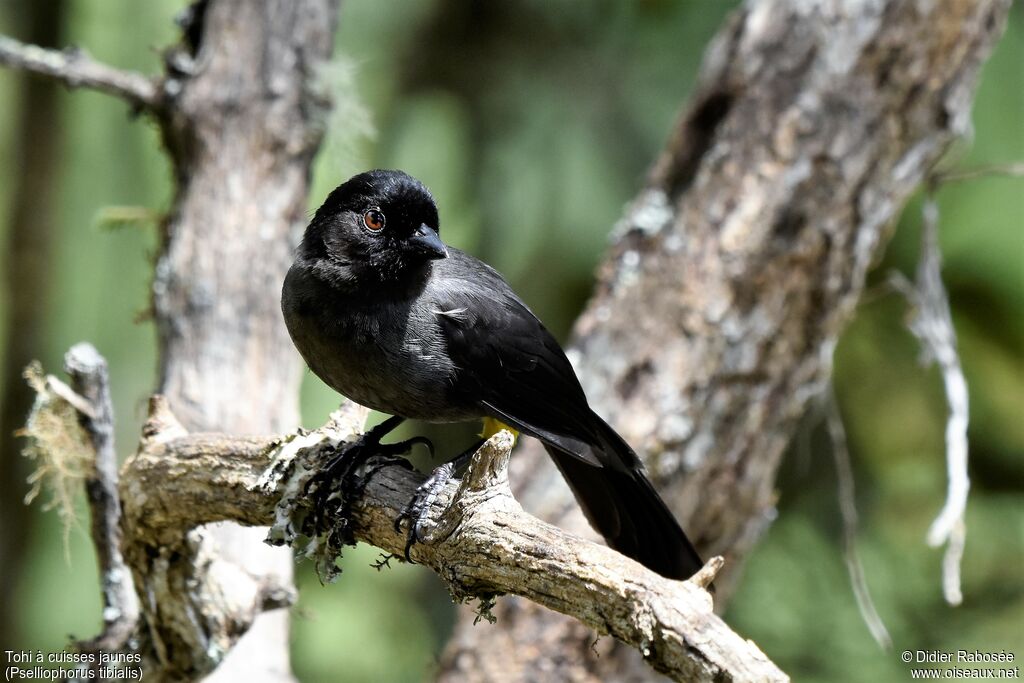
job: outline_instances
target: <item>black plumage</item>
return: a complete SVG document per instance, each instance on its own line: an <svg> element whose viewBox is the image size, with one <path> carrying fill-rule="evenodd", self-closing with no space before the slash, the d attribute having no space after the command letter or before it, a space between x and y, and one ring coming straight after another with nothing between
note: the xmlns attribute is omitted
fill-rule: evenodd
<svg viewBox="0 0 1024 683"><path fill-rule="evenodd" d="M439 242L437 208L423 184L399 171L373 171L356 176L332 192L311 221L283 287L282 308L291 336L310 368L331 387L363 405L394 415L434 422L451 422L493 417L543 442L591 522L612 547L670 578L686 578L702 566L700 559L673 516L649 482L635 453L590 407L572 367L555 339L496 270L471 256Z"/></svg>

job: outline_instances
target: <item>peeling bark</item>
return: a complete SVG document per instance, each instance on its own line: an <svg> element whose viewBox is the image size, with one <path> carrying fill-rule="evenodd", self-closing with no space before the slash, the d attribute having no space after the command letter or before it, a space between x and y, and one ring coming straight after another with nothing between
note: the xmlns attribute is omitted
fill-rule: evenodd
<svg viewBox="0 0 1024 683"><path fill-rule="evenodd" d="M203 652L229 649L261 611L290 602L288 587L264 582L210 552L198 526L227 520L253 526L272 525L266 539L277 546L287 544L316 561L322 580L334 581L342 546L364 541L389 552L381 567L400 554L437 572L457 602L479 601L476 616L493 621L490 611L497 596L515 593L573 618L638 650L649 665L679 681L789 681L754 644L739 637L715 614L707 588L724 564L716 557L686 582L666 579L607 547L579 538L525 513L512 496L506 471L515 437L504 430L478 448L462 481L452 480L427 503L424 534L412 548L395 521L425 480L404 458L363 452L362 430L369 410L346 402L321 429L262 438L208 433L190 434L170 411L165 397L153 397L137 453L124 464L118 489L124 512L123 526L133 531L125 556L137 576L154 568L173 580L154 584L143 593L152 608L206 635ZM54 472L67 453L93 451L99 464L110 444L102 435L107 416L98 387L105 386L105 367L94 350L81 345L68 354L75 383L90 391L82 397L53 376L43 377L37 367L30 376L37 396L27 430L43 466ZM165 571L174 551L194 554L194 570L185 582ZM116 550L117 539L103 532L93 535L99 551ZM93 499L93 513L105 520L114 509ZM346 461L350 464L325 476L325 463ZM114 593L107 608L129 606ZM182 593L168 601L169 591ZM166 645L154 637L155 648Z"/></svg>
<svg viewBox="0 0 1024 683"><path fill-rule="evenodd" d="M679 681L782 681L789 680L753 644L736 635L713 613L710 595L704 589L722 563L719 558L687 583L665 579L604 546L581 539L526 514L512 496L506 471L514 438L502 431L480 448L462 481L452 481L431 504L428 540L411 548L413 559L437 572L458 602L480 599L477 616L486 616L494 597L511 592L563 613L640 650L649 665ZM154 400L140 451L123 467L121 492L128 526L151 547L164 548L198 524L230 519L257 526L275 522L269 538L295 544L311 509L307 486L325 460L360 434L367 410L348 403L318 432L249 438L219 434L187 434L160 399ZM399 460L370 461L356 475L366 483L359 495L335 481L331 492L346 499L343 513L329 523L351 537L400 556L406 543L405 533L396 531L394 522L424 478ZM207 595L202 585L190 589L203 595L202 608L245 622L260 605L250 600L234 601L231 595ZM306 550L318 556L325 551L325 537L317 537ZM337 559L328 547L330 564Z"/></svg>

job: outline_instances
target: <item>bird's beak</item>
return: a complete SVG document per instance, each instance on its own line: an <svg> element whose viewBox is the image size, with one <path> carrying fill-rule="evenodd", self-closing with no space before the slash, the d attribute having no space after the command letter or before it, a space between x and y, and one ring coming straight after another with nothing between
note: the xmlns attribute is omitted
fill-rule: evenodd
<svg viewBox="0 0 1024 683"><path fill-rule="evenodd" d="M418 228L409 239L409 244L419 252L431 259L440 259L445 258L449 255L446 246L440 239L437 231L424 224Z"/></svg>

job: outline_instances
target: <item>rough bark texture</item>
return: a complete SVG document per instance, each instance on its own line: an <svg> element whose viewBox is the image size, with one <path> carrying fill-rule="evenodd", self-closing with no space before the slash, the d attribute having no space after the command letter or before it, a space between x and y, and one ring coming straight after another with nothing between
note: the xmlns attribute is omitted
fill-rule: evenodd
<svg viewBox="0 0 1024 683"><path fill-rule="evenodd" d="M310 164L322 134L311 81L318 64L330 55L338 3L332 0L275 1L217 0L194 5L185 44L167 60L172 72L161 84L166 101L160 115L165 144L173 162L177 191L166 222L153 288L160 352L160 389L188 429L221 429L242 434L273 431L296 425L299 366L279 313L279 291L297 236L304 225ZM200 672L217 664L225 653L203 642L206 635L181 619L190 608L203 613L208 606L188 605L190 593L176 594L176 589L202 572L212 591L217 581L196 558L208 555L237 563L235 571L254 576L262 586L282 590L291 583L291 554L262 545L263 532L228 525L152 550L153 557L145 567L133 562L142 592L156 598L142 607L158 652L170 671ZM287 612L262 614L216 674L223 679L289 679ZM208 661L199 667L196 648L203 645Z"/></svg>
<svg viewBox="0 0 1024 683"><path fill-rule="evenodd" d="M697 93L645 188L623 220L594 298L577 325L573 355L592 401L648 459L654 478L707 554L726 554L732 574L719 581L719 597L727 595L736 567L772 516L774 472L795 420L826 380L837 335L856 303L867 269L900 205L954 136L966 131L977 72L1005 22L1008 0L966 0L847 2L763 0L740 10L710 47ZM275 306L291 243L302 223L309 162L319 137L315 100L305 91L314 65L329 53L334 4L331 0L277 1L211 0L195 4L183 48L168 54L168 75L157 82L0 41L0 61L117 94L158 118L174 167L177 187L153 286L161 352L161 387L187 427L247 434L279 428L293 420L297 371ZM244 567L230 560L236 534L190 529L193 523L231 519L263 524L269 517L269 495L251 483L277 445L255 437L193 437L167 413L158 410L121 485L127 562L134 571L146 628L143 646L153 678L195 678L224 662L217 674L241 680L287 678L283 621L243 639L261 638L259 647L225 656L262 610L287 603L291 590L286 572L260 565L246 546ZM544 526L541 554L519 552L530 538L510 538L507 519L474 536L464 519L449 539L414 550L414 557L437 569L460 594L519 592L643 649L652 663L678 678L773 679L708 655L722 645L753 666L770 666L706 609L690 610L691 587L668 596L663 581L619 557ZM497 603L497 627L469 629L470 616L458 626L441 676L453 680L647 680L649 667L607 639L592 648L594 632L528 602L508 598ZM522 484L520 499L566 528L587 529L566 491L536 448L515 458L512 482ZM379 515L356 504L350 527L393 551L403 542L388 525L418 479L391 466L369 483L365 501L385 501ZM636 595L557 573L572 561L562 553L576 554L594 572L613 566L645 591ZM674 604L661 615L593 611L594 601L563 593L592 585L615 604ZM474 557L495 553L494 575L476 573L465 557L449 564L465 544ZM498 493L502 515L515 510L507 494ZM556 562L528 571L530 560L546 562L550 551ZM553 591L547 577L566 579ZM399 476L390 494L380 487ZM472 476L461 497L474 492Z"/></svg>
<svg viewBox="0 0 1024 683"><path fill-rule="evenodd" d="M96 550L103 606L103 632L89 642L78 644L81 649L96 653L117 651L133 636L139 620L139 603L130 572L124 561L120 495L117 488L118 464L114 441L114 419L106 361L90 343L79 343L65 355L65 369L71 378L73 391L84 400L87 411L79 414L79 420L89 437L95 457L85 476L86 495L90 511L90 533Z"/></svg>
<svg viewBox="0 0 1024 683"><path fill-rule="evenodd" d="M412 558L439 573L457 600L481 599L478 614L485 614L493 597L511 592L573 617L643 652L647 663L678 681L784 681L789 679L751 643L734 634L712 610L711 596L703 590L721 561L687 583L665 579L604 546L586 541L526 514L510 494L506 470L514 438L502 431L479 450L464 479L451 482L432 504L427 542L412 547ZM281 542L295 543L311 510L307 484L338 446L360 434L368 411L352 403L344 407L318 432L259 438L217 434L187 434L160 399L154 399L139 452L124 465L121 486L126 525L153 547L172 545L195 525L229 519L260 526L275 521L270 536ZM393 523L424 478L399 460L370 461L359 473L367 484L361 494L345 486L330 490L346 501L341 512L326 526L391 553L402 554L406 536ZM243 590L241 600L230 594L215 596L221 615L245 623L254 607ZM326 534L310 545L309 552L332 567L335 557ZM203 587L188 589L210 601Z"/></svg>
<svg viewBox="0 0 1024 683"><path fill-rule="evenodd" d="M514 593L577 620L638 650L649 666L679 681L789 681L753 643L737 636L715 613L708 589L724 562L717 556L686 582L668 580L607 547L577 537L525 513L510 492L507 469L515 437L503 430L477 450L463 479L449 481L427 501L428 518L415 546L408 545L406 532L396 526L408 502L426 483L404 458L371 453L360 461L367 408L348 402L320 429L266 437L188 432L173 415L164 396L154 396L136 453L125 462L117 484L106 363L91 345L79 344L66 355L66 366L76 389L34 367L27 375L37 395L25 431L50 487L68 487L81 481L67 473L80 469L89 494L93 535L101 570L105 627L100 637L77 645L88 652L139 649L126 641L134 635L139 614L132 574L146 581L143 599L172 623L181 644L162 641L149 622L150 646L158 652L143 663L148 681L172 677L157 661L174 652L167 646L190 647L193 670L172 672L175 677L193 677L233 646L261 612L288 604L293 597L289 587L246 571L214 551L200 527L227 521L253 526L272 524L266 539L276 545L294 545L302 556L314 559L323 581L331 581L341 573L337 565L343 546L362 541L387 550L381 568L400 554L436 571L459 603L478 599L477 617L491 619L495 597ZM168 570L178 559L162 553L166 547L191 557L193 568L186 576ZM130 571L121 557L117 519L131 534L125 545ZM333 466L324 470L326 462L348 463L345 474ZM257 672L261 680L274 672Z"/></svg>
<svg viewBox="0 0 1024 683"><path fill-rule="evenodd" d="M571 354L592 403L644 457L667 500L704 553L725 556L727 572L717 583L720 597L727 598L743 559L774 515L774 480L780 457L808 400L819 394L829 376L833 348L862 291L866 272L887 237L886 227L954 137L967 133L977 73L1003 28L1010 2L986 0L844 2L766 0L748 3L736 12L708 49L696 92L644 188L617 228L613 249L600 269L598 290L578 322ZM473 615L462 614L443 661L442 680L646 680L651 673L632 652L611 643L592 652L593 634L579 624L523 600L499 600L497 629L472 628ZM541 450L530 446L513 459L512 481L523 504L564 528L587 527Z"/></svg>
<svg viewBox="0 0 1024 683"><path fill-rule="evenodd" d="M267 539L276 545L295 545L302 556L314 558L323 581L331 581L341 573L336 563L344 546L363 541L388 551L381 568L399 553L438 572L457 601L479 600L478 616L489 619L495 596L517 594L570 616L639 650L649 665L679 681L788 681L787 677L752 643L734 634L714 612L711 596L705 591L723 565L716 557L686 582L668 580L616 552L553 527L524 512L509 490L507 469L514 438L507 430L493 436L475 453L463 480L451 480L427 502L428 521L419 543L410 548L394 521L426 480L401 457L374 455L358 460L368 409L347 402L319 429L266 437L189 433L171 413L164 397L152 397L138 452L126 461L117 490L124 509L123 526L132 531L128 557L136 571L149 562L161 573L173 558L140 556L137 549L174 547L194 554L196 567L189 578L157 589L178 591L190 606L177 628L201 627L207 640L196 660L229 648L260 612L290 599L286 586L273 586L209 551L196 527L226 520L257 526L272 523ZM108 411L104 409L105 366L93 348L83 344L68 353L68 367L85 397L36 367L30 375L37 395L27 427L37 459L50 468L77 453L87 470L90 450L95 457L94 479L111 482L100 463L110 452ZM105 635L112 635L131 620L132 601L123 599L131 583L104 578L105 609L126 614L121 624L108 621ZM110 569L119 566L116 538L100 529L93 539ZM94 496L90 501L95 519L106 519L114 509ZM350 463L345 474L333 467L324 473L325 462ZM151 679L163 672L149 669Z"/></svg>
<svg viewBox="0 0 1024 683"><path fill-rule="evenodd" d="M118 96L157 120L171 161L176 190L171 208L162 226L162 241L153 284L153 303L160 349L160 389L189 428L227 430L242 434L280 430L297 424L298 364L279 313L280 286L305 219L310 164L322 136L323 99L312 92L316 67L330 55L339 0L198 0L182 14L183 43L165 53L167 73L156 80L97 63L81 51L56 52L0 37L0 64L51 76L72 87L87 87ZM157 548L125 526L125 553L141 597L145 637L142 643L153 679L195 678L221 665L216 676L234 680L289 680L287 613L259 614L270 605L282 606L291 592L291 554L264 546L262 532L227 525L173 538ZM218 612L227 594L250 603L248 616L225 626L226 615ZM255 617L255 624L238 646L231 649Z"/></svg>

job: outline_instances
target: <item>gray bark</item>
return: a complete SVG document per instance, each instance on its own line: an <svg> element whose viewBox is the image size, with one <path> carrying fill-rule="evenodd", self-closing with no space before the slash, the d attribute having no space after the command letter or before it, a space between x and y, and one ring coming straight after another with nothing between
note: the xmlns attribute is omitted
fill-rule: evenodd
<svg viewBox="0 0 1024 683"><path fill-rule="evenodd" d="M341 574L336 565L343 546L363 541L389 552L383 563L400 554L437 572L457 602L478 601L477 617L490 619L495 597L516 594L571 617L640 651L648 665L678 681L782 682L790 680L754 644L735 633L713 611L713 600L707 589L724 562L717 556L686 582L665 579L625 556L541 521L523 511L510 492L507 467L515 437L503 430L479 448L462 480L451 480L428 502L425 535L412 548L394 522L426 479L400 457L373 455L342 477L336 470L324 477L323 465L357 444L369 410L351 402L343 405L321 429L264 437L188 432L170 411L165 397L153 397L137 452L123 464L117 496L90 496L94 541L100 554L106 623L103 635L79 646L87 651L126 649L118 637L134 628L136 604L115 534L106 522L122 510L127 563L148 582L141 597L176 621L174 633L199 667L214 659L210 650L226 652L262 611L289 601L289 588L243 571L216 552L194 528L228 520L256 527L271 524L268 541L295 546L301 556L313 559L324 582ZM43 376L36 365L28 375L37 395L27 426L36 457L49 468L74 460L90 471L87 486L113 492L111 427L105 364L92 347L82 343L68 352L67 367L81 395L53 376ZM175 558L159 554L164 547L193 556L190 574L167 570ZM150 679L169 675L148 661ZM153 647L166 649L167 641L153 637Z"/></svg>
<svg viewBox="0 0 1024 683"><path fill-rule="evenodd" d="M639 198L627 212L599 278L599 289L578 323L572 353L593 404L644 454L667 499L707 554L725 554L728 573L718 581L720 599L727 596L739 564L772 515L774 472L795 420L828 378L832 348L863 287L864 276L900 206L953 138L966 130L977 72L1003 27L1008 1L940 0L931 4L893 1L835 3L764 0L738 11L709 49L697 92ZM282 621L262 632L258 648L224 658L261 611L287 602L292 587L273 559L257 569L247 548L244 568L227 551L239 534L158 525L161 515L201 522L229 519L265 523L268 499L253 500L248 476L263 464L273 441L227 437L191 442L186 430L215 428L240 434L279 429L293 422L297 370L275 307L291 241L302 226L309 162L319 140L315 101L307 90L313 67L329 53L334 4L329 0L253 3L211 0L188 28L193 43L168 55L168 76L154 82L98 66L86 58L34 51L0 40L0 61L115 93L157 118L174 165L177 192L164 232L153 292L161 350L161 386L184 425L152 419L119 491L125 507L125 559L133 569L146 629L144 647L156 678L195 678L221 664L222 676L288 677ZM593 647L594 632L529 602L504 598L495 609L498 625L471 629L463 618L446 654L443 678L454 680L613 680L650 678L648 666L608 639ZM521 486L518 498L564 528L590 532L545 458L534 448L513 458L512 482ZM445 542L413 552L468 593L514 590L516 582L460 583L447 559L461 548ZM402 540L380 520L393 518L393 499L380 515L359 513L387 496L373 481L352 519L393 550ZM634 623L566 609L588 624L638 646L647 634ZM581 553L598 565L618 562L556 534L547 545ZM525 593L547 607L588 604L558 599L542 589ZM685 664L674 675L718 676L721 669ZM199 477L169 499L158 486ZM416 481L405 476L396 489L405 496ZM498 554L519 568L520 554ZM168 460L146 458L164 446ZM533 569L521 581L547 577ZM685 636L671 647L693 647Z"/></svg>
<svg viewBox="0 0 1024 683"><path fill-rule="evenodd" d="M707 50L696 91L646 184L619 224L613 246L598 272L598 289L575 326L571 355L593 404L643 456L662 493L705 555L724 555L727 569L717 582L719 603L728 598L744 559L774 515L776 469L798 418L829 379L832 351L861 294L867 270L883 246L900 208L953 139L969 131L971 106L979 69L1002 32L1010 2L985 0L845 2L750 1L733 15ZM634 653L611 642L592 651L593 634L584 626L519 599L499 601L494 628L472 628L473 614L462 613L444 658L441 680L647 680L650 672ZM543 452L533 444L513 459L511 480L523 505L562 527L587 532L586 524Z"/></svg>
<svg viewBox="0 0 1024 683"><path fill-rule="evenodd" d="M182 44L165 53L167 73L155 80L97 63L82 51L55 52L0 37L0 63L53 77L70 86L96 89L122 98L158 122L171 161L176 190L170 211L161 226L161 245L153 286L153 306L158 332L160 359L158 391L165 395L189 429L217 428L245 434L290 428L296 425L299 366L278 311L280 286L305 219L310 164L322 136L321 113L326 103L313 92L317 66L331 55L338 0L211 0L193 3L184 16ZM221 665L217 676L230 679L290 680L286 610L260 615L260 609L291 593L291 555L263 545L263 531L223 525L194 532L154 548L125 527L125 551L141 600L148 671L154 678L196 678ZM251 582L254 626L232 651L249 624L224 625L217 597L238 587L240 578Z"/></svg>
<svg viewBox="0 0 1024 683"><path fill-rule="evenodd" d="M170 99L160 115L165 144L173 161L177 190L164 230L153 288L160 352L160 388L187 428L224 430L245 434L278 430L296 425L299 366L279 313L279 291L297 236L304 227L310 163L322 137L317 104L310 91L316 68L331 52L338 2L330 0L254 3L243 0L216 0L193 19L191 30L200 37L197 50L177 52L185 74L166 77L161 86ZM291 585L291 553L263 545L263 531L227 524L176 547L162 546L147 568L134 567L143 591L157 591L158 606L142 608L167 670L198 673L217 664L224 653L212 648L208 663L196 661L202 634L182 632L183 596L173 594L173 586L194 579L196 557L209 554L236 565L236 571L257 577L260 585L283 589ZM214 679L290 679L286 610L262 614L220 666Z"/></svg>
<svg viewBox="0 0 1024 683"><path fill-rule="evenodd" d="M411 549L412 560L436 571L458 602L478 600L477 617L487 617L495 595L516 594L572 617L643 652L645 662L679 681L788 681L787 677L752 643L735 634L712 610L712 599L705 589L723 563L718 557L687 582L667 580L618 553L544 523L522 511L508 487L507 466L514 438L503 430L479 449L462 481L452 480L430 505L427 537ZM425 479L400 458L376 457L355 471L355 479L320 480L320 467L361 432L368 410L348 402L320 430L263 437L188 433L171 413L163 397L155 397L137 453L123 466L120 490L126 528L132 529L134 546L174 547L182 535L199 525L228 519L255 526L273 523L269 538L279 543L306 544L300 533L314 539L298 551L315 560L325 581L338 574L335 565L342 543L367 542L395 555L405 552L406 536L393 522ZM249 623L265 602L281 598L268 588L223 590L214 577L225 574L246 585L253 578L240 576L216 555L199 555L208 568L196 572L197 583L184 586L196 598L195 613L211 616L209 635L214 643L229 642L232 629ZM75 415L92 406L53 377L35 383L41 394L31 424L53 425L70 413L59 443L75 443ZM55 440L55 428L38 436Z"/></svg>
<svg viewBox="0 0 1024 683"><path fill-rule="evenodd" d="M96 551L103 605L103 632L90 642L78 644L84 650L97 653L117 651L133 636L139 620L139 603L123 555L123 535L120 523L122 512L117 484L117 456L114 441L114 419L106 361L91 344L81 343L72 348L65 356L65 370L71 377L73 391L84 400L87 411L79 413L79 420L89 437L95 457L85 477L86 498L89 504L91 521L90 532Z"/></svg>

